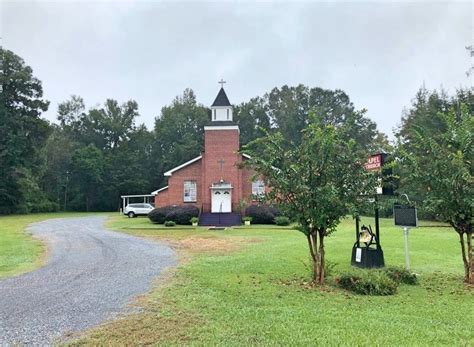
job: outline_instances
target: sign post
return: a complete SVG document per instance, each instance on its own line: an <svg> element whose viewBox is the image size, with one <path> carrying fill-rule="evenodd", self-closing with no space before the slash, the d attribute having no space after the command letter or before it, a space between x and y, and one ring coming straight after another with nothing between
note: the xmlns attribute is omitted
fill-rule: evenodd
<svg viewBox="0 0 474 347"><path fill-rule="evenodd" d="M403 229L404 236L405 260L405 267L407 271L410 271L410 267L409 252L408 242L409 228L405 226Z"/></svg>
<svg viewBox="0 0 474 347"><path fill-rule="evenodd" d="M394 205L394 221L395 225L403 227L404 239L405 261L405 267L407 271L410 271L409 246L408 245L409 227L417 227L417 212L416 208L412 206L402 205Z"/></svg>

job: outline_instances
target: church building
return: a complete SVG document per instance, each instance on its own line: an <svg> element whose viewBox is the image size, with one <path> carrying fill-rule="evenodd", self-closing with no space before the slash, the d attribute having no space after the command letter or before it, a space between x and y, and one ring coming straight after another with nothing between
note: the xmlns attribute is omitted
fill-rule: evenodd
<svg viewBox="0 0 474 347"><path fill-rule="evenodd" d="M200 224L205 225L223 224L221 217L226 214L230 217L235 216L227 220L227 224L240 224L240 216L236 213L240 204L244 201L248 205L256 202L256 198L266 191L265 185L262 179L251 180L255 173L248 169L238 167L239 163L250 158L244 154L239 154L240 145L239 138L239 126L233 122L233 108L222 86L211 107L211 120L204 128L204 148L200 155L164 173L168 178L168 185L156 191L155 202L155 207L174 205L192 204L201 209L201 219ZM202 218L207 217L207 223ZM221 223L217 223L218 216Z"/></svg>

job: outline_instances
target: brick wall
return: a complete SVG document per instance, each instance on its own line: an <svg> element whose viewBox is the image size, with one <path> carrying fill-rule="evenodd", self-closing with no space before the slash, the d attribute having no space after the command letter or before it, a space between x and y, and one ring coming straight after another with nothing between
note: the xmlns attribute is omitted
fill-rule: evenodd
<svg viewBox="0 0 474 347"><path fill-rule="evenodd" d="M171 205L191 204L199 208L203 207L203 212L209 212L211 208L211 192L210 188L212 184L219 183L221 179L232 185L232 209L235 210L240 200L245 199L248 205L252 203L251 197L252 193L252 178L254 171L247 169L239 169L237 165L242 161L242 156L238 154L239 146L239 132L235 129L230 130L205 130L205 147L202 155L202 159L187 166L173 173L168 180L168 189L161 192L155 197L155 206L160 207ZM192 203L188 202L185 203L183 198L184 192L184 180L195 180L197 184L197 201ZM225 161L221 168L220 160Z"/></svg>
<svg viewBox="0 0 474 347"><path fill-rule="evenodd" d="M169 205L181 205L186 204L195 205L200 208L202 203L202 159L201 159L173 173L168 179L168 189L158 194L155 199L155 207L161 207ZM197 202L184 202L184 180L194 180L197 184Z"/></svg>

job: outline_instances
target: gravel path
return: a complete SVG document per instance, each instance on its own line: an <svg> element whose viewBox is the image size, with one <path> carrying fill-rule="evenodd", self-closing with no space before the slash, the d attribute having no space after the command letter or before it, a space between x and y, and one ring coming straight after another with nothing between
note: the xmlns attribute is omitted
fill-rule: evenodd
<svg viewBox="0 0 474 347"><path fill-rule="evenodd" d="M139 238L103 229L104 217L84 217L78 218L55 219L33 224L28 228L31 233L46 241L50 251L47 265L35 271L16 277L0 280L0 345L19 344L49 345L55 339L69 332L75 332L93 326L126 310L126 305L136 296L149 290L152 282L165 267L175 265L176 261L173 251L168 247Z"/></svg>

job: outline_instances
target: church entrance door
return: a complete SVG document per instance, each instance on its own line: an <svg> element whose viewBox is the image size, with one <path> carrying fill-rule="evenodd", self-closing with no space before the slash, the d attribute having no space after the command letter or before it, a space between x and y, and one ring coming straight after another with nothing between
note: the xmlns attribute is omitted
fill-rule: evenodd
<svg viewBox="0 0 474 347"><path fill-rule="evenodd" d="M231 209L231 189L214 189L211 191L212 193L211 213L228 213L232 212Z"/></svg>

